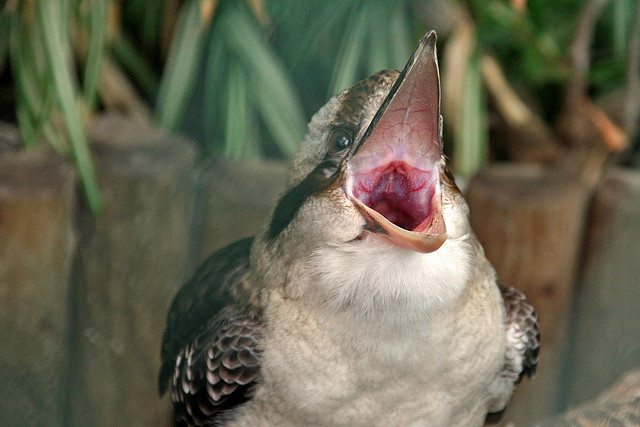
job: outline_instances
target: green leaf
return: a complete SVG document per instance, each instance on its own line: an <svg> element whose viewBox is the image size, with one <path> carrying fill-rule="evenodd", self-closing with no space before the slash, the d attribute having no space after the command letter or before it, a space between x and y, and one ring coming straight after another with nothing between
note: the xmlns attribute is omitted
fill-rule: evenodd
<svg viewBox="0 0 640 427"><path fill-rule="evenodd" d="M333 46L336 39L344 34L348 19L354 6L352 2L340 0L328 0L324 3L311 3L318 6L312 11L314 18L307 26L304 20L309 16L308 2L296 2L298 12L300 16L294 17L289 20L291 33L289 38L295 42L291 51L290 67L294 70L304 62L310 59L310 53L320 51L328 45Z"/></svg>
<svg viewBox="0 0 640 427"><path fill-rule="evenodd" d="M238 159L242 157L250 151L246 148L251 142L249 138L250 132L249 128L255 124L248 121L250 106L248 100L248 79L243 68L236 62L229 63L229 77L227 89L227 99L225 135L224 154L228 157L234 159Z"/></svg>
<svg viewBox="0 0 640 427"><path fill-rule="evenodd" d="M624 57L626 54L628 43L628 35L630 30L632 18L635 10L635 13L640 13L634 7L632 0L614 0L612 3L613 13L611 25L613 33L613 45L616 56L620 57Z"/></svg>
<svg viewBox="0 0 640 427"><path fill-rule="evenodd" d="M69 155L68 143L66 142L67 136L66 134L63 134L55 128L51 121L47 121L43 123L42 132L48 143L58 152L65 155Z"/></svg>
<svg viewBox="0 0 640 427"><path fill-rule="evenodd" d="M225 35L226 44L230 47L233 54L242 62L245 69L250 71L254 93L260 113L266 125L282 152L288 156L292 155L304 134L305 124L301 106L291 81L277 57L265 42L257 25L252 25L253 19L243 9L227 9L224 17L220 17L219 22L221 33Z"/></svg>
<svg viewBox="0 0 640 427"><path fill-rule="evenodd" d="M330 97L353 84L357 79L357 75L359 63L363 49L367 29L368 11L364 6L363 8L355 9L348 25L349 30L345 39L338 53L338 59L335 64L329 88L328 97Z"/></svg>
<svg viewBox="0 0 640 427"><path fill-rule="evenodd" d="M10 35L10 53L16 93L16 107L17 117L24 145L28 147L39 144L43 124L48 120L52 104L49 88L49 78L46 66L46 61L43 60L44 54L37 27L31 25L21 18L21 10L17 10L10 21L9 31Z"/></svg>
<svg viewBox="0 0 640 427"><path fill-rule="evenodd" d="M369 39L365 50L367 58L362 58L368 61L367 75L386 69L402 69L404 65L411 55L410 31L411 27L406 15L404 2L383 3L379 2L372 2L362 5L368 9L369 18L367 22Z"/></svg>
<svg viewBox="0 0 640 427"><path fill-rule="evenodd" d="M194 86L196 74L198 68L203 42L203 38L206 27L201 19L199 1L191 0L184 5L180 13L175 34L172 41L167 63L160 85L156 108L156 117L161 126L171 131L175 131L179 128L181 120L185 113L189 97Z"/></svg>
<svg viewBox="0 0 640 427"><path fill-rule="evenodd" d="M84 96L86 104L89 108L95 107L97 91L102 65L104 61L106 46L106 29L107 19L106 14L107 4L107 0L92 0L89 9L89 13L87 27L89 38L89 44L85 47L87 52L86 63L84 69Z"/></svg>
<svg viewBox="0 0 640 427"><path fill-rule="evenodd" d="M455 147L453 155L453 161L457 173L464 177L469 178L476 174L486 162L488 153L488 126L483 98L484 94L481 77L479 55L472 55L467 68L462 99L458 113L455 132Z"/></svg>
<svg viewBox="0 0 640 427"><path fill-rule="evenodd" d="M392 53L389 34L387 31L381 29L376 23L383 22L388 18L386 7L380 7L380 3L373 3L369 12L371 25L368 26L368 36L369 46L363 59L367 62L367 74L372 74L384 69L390 68L390 57ZM404 59L406 63L408 57Z"/></svg>
<svg viewBox="0 0 640 427"><path fill-rule="evenodd" d="M389 23L390 45L391 47L389 51L390 55L391 67L401 70L412 54L411 46L417 44L411 42L411 34L410 30L411 26L405 9L402 2L401 6L396 8L392 13Z"/></svg>
<svg viewBox="0 0 640 427"><path fill-rule="evenodd" d="M162 26L163 14L165 13L167 0L133 0L142 4L141 23L142 46L149 51L158 45L158 39Z"/></svg>
<svg viewBox="0 0 640 427"><path fill-rule="evenodd" d="M136 82L147 96L154 97L158 94L159 83L158 79L152 68L148 64L146 60L133 45L128 37L121 32L114 41L111 46L112 51L114 55L119 62L131 75L135 76Z"/></svg>
<svg viewBox="0 0 640 427"><path fill-rule="evenodd" d="M33 121L32 116L28 110L28 104L23 101L18 100L16 108L16 114L22 141L26 147L31 147L37 145L38 141L38 137L40 133L37 126Z"/></svg>
<svg viewBox="0 0 640 427"><path fill-rule="evenodd" d="M38 20L43 32L43 39L47 63L53 82L53 88L60 107L64 124L67 131L74 161L82 183L89 208L95 214L99 213L101 205L96 175L90 153L77 100L77 88L74 84L72 67L70 60L70 50L65 38L66 33L64 24L68 18L62 16L62 9L57 2L51 1L36 2Z"/></svg>
<svg viewBox="0 0 640 427"><path fill-rule="evenodd" d="M9 54L9 48L10 38L9 36L10 32L5 29L10 28L10 17L9 12L4 9L6 8L0 8L0 28L5 30L0 31L0 74L4 70L5 64Z"/></svg>
<svg viewBox="0 0 640 427"><path fill-rule="evenodd" d="M213 145L217 142L216 127L216 116L220 111L219 105L221 101L221 87L224 80L226 64L225 57L229 56L225 45L225 41L218 30L214 29L211 33L209 44L209 50L204 71L204 81L202 107L202 128L204 132L204 140L208 141L208 148L213 151Z"/></svg>

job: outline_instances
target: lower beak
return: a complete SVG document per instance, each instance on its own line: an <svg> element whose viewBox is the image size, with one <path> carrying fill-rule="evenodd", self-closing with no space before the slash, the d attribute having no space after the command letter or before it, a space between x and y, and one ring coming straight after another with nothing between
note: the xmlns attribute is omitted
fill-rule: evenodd
<svg viewBox="0 0 640 427"><path fill-rule="evenodd" d="M425 253L433 252L440 248L445 242L447 237L445 224L441 214L435 215L430 221L425 232L410 231L396 225L383 216L383 215L354 198L353 202L367 221L369 230L380 234L395 244L418 252Z"/></svg>

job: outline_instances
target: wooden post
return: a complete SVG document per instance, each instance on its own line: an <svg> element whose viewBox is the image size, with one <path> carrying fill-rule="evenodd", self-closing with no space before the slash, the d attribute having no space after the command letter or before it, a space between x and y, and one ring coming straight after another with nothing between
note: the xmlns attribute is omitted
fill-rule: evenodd
<svg viewBox="0 0 640 427"><path fill-rule="evenodd" d="M248 237L256 234L271 211L284 188L287 166L285 162L266 161L249 163L218 160L207 164L204 169L202 178L204 190L203 207L202 241L199 256L201 261L215 250L227 245L241 238Z"/></svg>
<svg viewBox="0 0 640 427"><path fill-rule="evenodd" d="M496 269L500 280L523 291L535 306L541 320L542 334L544 341L554 340L558 332L558 326L570 305L582 240L585 214L588 198L588 191L579 181L530 165L500 165L485 170L471 181L467 196L471 212L471 224L483 246L488 258Z"/></svg>
<svg viewBox="0 0 640 427"><path fill-rule="evenodd" d="M68 285L76 240L73 221L76 203L75 176L72 168L46 146L29 149L19 148L17 129L4 125L0 133L0 401L0 424L15 426L35 425L62 426L64 402L66 396L64 374L68 353L66 346L68 338Z"/></svg>
<svg viewBox="0 0 640 427"><path fill-rule="evenodd" d="M194 147L185 141L133 123L122 117L101 117L93 127L92 138L104 205L104 211L95 219L85 215L81 228L81 240L74 284L75 328L73 353L76 372L70 379L74 385L70 402L68 425L99 426L149 426L168 425L171 421L167 396L162 402L158 396L157 379L160 362L160 346L169 304L183 279L188 249L192 176L196 155Z"/></svg>
<svg viewBox="0 0 640 427"><path fill-rule="evenodd" d="M573 320L574 330L571 349L566 362L567 384L564 404L572 406L593 397L607 387L625 370L640 366L640 171L615 168L606 173L596 193L590 218L585 250L584 273L580 284L576 314Z"/></svg>
<svg viewBox="0 0 640 427"><path fill-rule="evenodd" d="M482 172L471 181L467 195L472 226L483 246L501 281L522 290L534 305L540 317L542 343L541 358L536 378L531 382L525 380L519 386L514 399L508 407L505 419L520 424L528 420L536 420L554 413L557 401L559 366L565 338L567 314L570 308L582 240L584 220L588 199L588 188L575 179L531 165L514 164L493 166Z"/></svg>

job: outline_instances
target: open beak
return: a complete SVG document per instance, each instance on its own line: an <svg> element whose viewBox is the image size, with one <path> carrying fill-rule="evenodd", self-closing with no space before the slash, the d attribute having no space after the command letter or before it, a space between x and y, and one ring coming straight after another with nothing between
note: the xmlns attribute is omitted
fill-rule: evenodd
<svg viewBox="0 0 640 427"><path fill-rule="evenodd" d="M446 239L446 228L442 213L442 201L440 179L442 152L439 78L436 51L436 34L432 31L423 37L417 49L400 75L360 141L354 147L346 168L345 192L367 221L368 231L379 234L396 244L418 252L427 253L435 251L443 245Z"/></svg>

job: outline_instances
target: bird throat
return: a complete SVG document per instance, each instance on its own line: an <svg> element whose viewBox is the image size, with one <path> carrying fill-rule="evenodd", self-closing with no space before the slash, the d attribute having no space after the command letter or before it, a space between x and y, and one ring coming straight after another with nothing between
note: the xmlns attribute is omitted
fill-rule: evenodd
<svg viewBox="0 0 640 427"><path fill-rule="evenodd" d="M353 196L370 208L378 212L395 225L409 231L421 231L420 228L424 229L424 224L430 219L432 212L431 206L436 190L430 173L416 168L403 162L393 162L374 169L368 173L359 174L352 192Z"/></svg>
<svg viewBox="0 0 640 427"><path fill-rule="evenodd" d="M428 253L436 250L446 241L446 229L442 214L440 188L438 175L412 166L404 162L394 161L364 172L348 174L345 184L346 193L365 219L367 224L367 231L381 235L395 244L419 252Z"/></svg>

